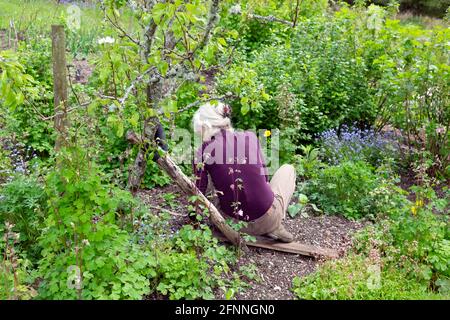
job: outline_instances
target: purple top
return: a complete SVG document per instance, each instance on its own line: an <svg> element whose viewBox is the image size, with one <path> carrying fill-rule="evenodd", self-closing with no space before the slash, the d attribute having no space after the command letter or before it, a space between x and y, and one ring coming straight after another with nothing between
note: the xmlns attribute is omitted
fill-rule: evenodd
<svg viewBox="0 0 450 320"><path fill-rule="evenodd" d="M274 195L268 181L268 174L264 163L258 138L252 131L240 132L233 132L222 130L209 141L204 143L197 153L194 163L194 171L197 177L196 184L200 191L205 194L208 183L208 172L211 178L219 199L221 210L226 214L241 220L250 221L257 219L266 213L273 203Z"/></svg>

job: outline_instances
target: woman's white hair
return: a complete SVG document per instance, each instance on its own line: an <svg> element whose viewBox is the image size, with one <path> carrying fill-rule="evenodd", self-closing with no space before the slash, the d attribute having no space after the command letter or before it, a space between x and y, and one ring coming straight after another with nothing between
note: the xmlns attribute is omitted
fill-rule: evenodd
<svg viewBox="0 0 450 320"><path fill-rule="evenodd" d="M229 117L229 106L220 102L214 105L210 103L206 103L200 106L194 115L193 120L194 132L201 136L203 142L209 141L216 134L222 129L230 130L232 131L231 121Z"/></svg>

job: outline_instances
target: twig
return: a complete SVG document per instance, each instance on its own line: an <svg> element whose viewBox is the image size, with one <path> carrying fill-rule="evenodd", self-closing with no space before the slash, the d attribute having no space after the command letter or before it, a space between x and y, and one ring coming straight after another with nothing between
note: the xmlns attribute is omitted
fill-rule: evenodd
<svg viewBox="0 0 450 320"><path fill-rule="evenodd" d="M267 16L263 16L255 14L249 13L248 16L250 18L261 20L269 22L276 22L288 25L292 27L294 27L296 26L293 22L278 18L272 15ZM242 14L242 12L238 11L234 11L236 12L232 12L232 14Z"/></svg>
<svg viewBox="0 0 450 320"><path fill-rule="evenodd" d="M172 215L177 216L184 216L183 214L177 213L172 211L165 208L160 207L158 206L152 205L148 205L149 207L160 211L164 211Z"/></svg>
<svg viewBox="0 0 450 320"><path fill-rule="evenodd" d="M189 104L180 109L179 109L175 112L171 112L171 114L176 113L181 113L186 111L194 107L200 105L198 104L209 102L215 100L223 100L224 98L224 96L220 97L215 97L209 98L205 100L199 100ZM160 111L159 114L161 114L164 112Z"/></svg>
<svg viewBox="0 0 450 320"><path fill-rule="evenodd" d="M292 27L295 27L293 23L289 21L278 18L272 15L267 16L263 16L255 14L248 14L249 19L250 18L254 18L260 20L271 22L277 22L288 25Z"/></svg>
<svg viewBox="0 0 450 320"><path fill-rule="evenodd" d="M119 99L118 100L122 107L133 89L134 89L137 83L141 82L144 77L149 73L152 71L154 71L155 68L150 68L133 80L129 87L127 88L123 97Z"/></svg>
<svg viewBox="0 0 450 320"><path fill-rule="evenodd" d="M139 41L135 39L126 32L117 22L117 18L114 13L113 13L115 21L113 21L105 11L105 16L111 24L121 32L123 36L127 38L135 44L139 46L141 45L140 41Z"/></svg>

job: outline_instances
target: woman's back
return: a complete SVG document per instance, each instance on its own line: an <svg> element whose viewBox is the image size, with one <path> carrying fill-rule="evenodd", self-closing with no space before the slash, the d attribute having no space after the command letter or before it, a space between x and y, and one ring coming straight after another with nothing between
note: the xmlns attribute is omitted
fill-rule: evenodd
<svg viewBox="0 0 450 320"><path fill-rule="evenodd" d="M197 187L205 194L207 186L209 173L219 198L221 210L230 216L245 220L254 220L264 215L273 203L274 196L268 181L268 177L257 136L252 131L236 132L228 130L222 130L209 141L204 143L198 152L195 163L195 171L198 178ZM197 165L202 162L205 166Z"/></svg>

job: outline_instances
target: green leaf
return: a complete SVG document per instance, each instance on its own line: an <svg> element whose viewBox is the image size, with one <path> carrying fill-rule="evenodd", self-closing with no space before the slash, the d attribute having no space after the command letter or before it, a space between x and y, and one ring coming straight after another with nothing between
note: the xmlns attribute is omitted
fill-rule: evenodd
<svg viewBox="0 0 450 320"><path fill-rule="evenodd" d="M227 45L227 43L225 39L223 38L218 38L218 42L223 46L226 47Z"/></svg>
<svg viewBox="0 0 450 320"><path fill-rule="evenodd" d="M133 113L131 117L128 120L131 125L136 128L138 126L139 118L139 114L137 113Z"/></svg>
<svg viewBox="0 0 450 320"><path fill-rule="evenodd" d="M166 61L162 60L162 62L161 60L157 66L158 69L163 77L166 76L169 66L169 65Z"/></svg>

